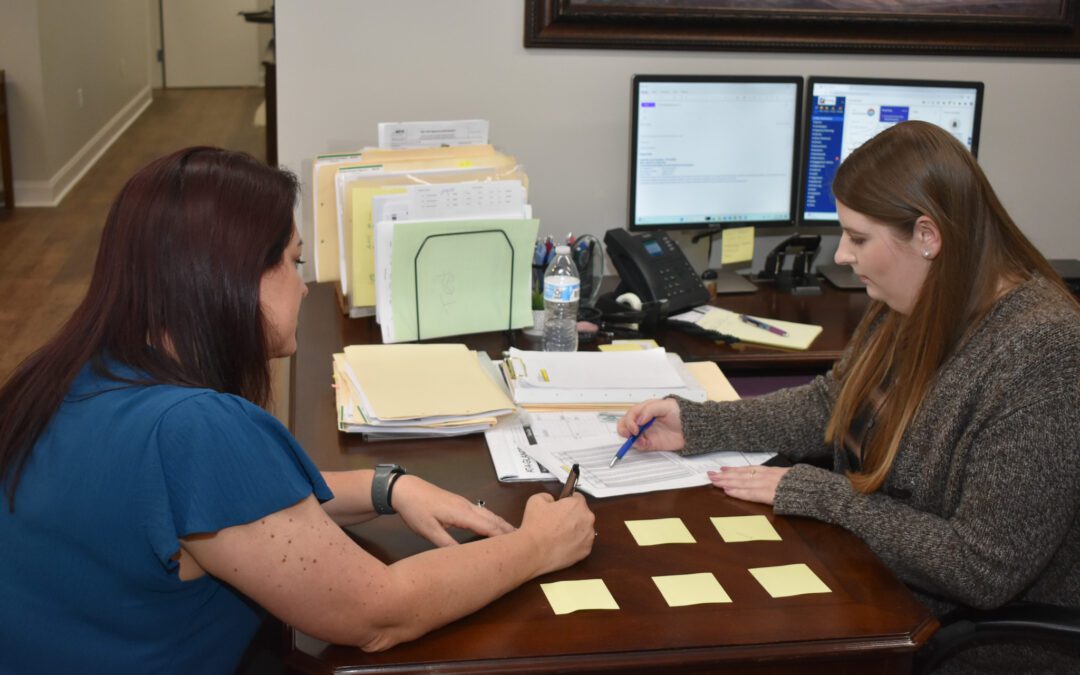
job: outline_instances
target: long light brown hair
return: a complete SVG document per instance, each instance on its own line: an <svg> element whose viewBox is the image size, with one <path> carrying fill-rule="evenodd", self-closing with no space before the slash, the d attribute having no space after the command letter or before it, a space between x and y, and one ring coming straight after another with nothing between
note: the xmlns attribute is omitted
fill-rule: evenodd
<svg viewBox="0 0 1080 675"><path fill-rule="evenodd" d="M885 481L903 437L942 365L964 340L967 331L983 317L1000 294L1002 281L1009 285L1029 279L1034 271L1060 287L1063 294L1076 302L1060 278L1012 221L971 153L949 133L933 124L913 121L895 125L858 147L838 168L832 187L836 199L848 207L889 228L897 239L907 242L914 234L915 223L922 215L930 218L940 230L941 245L909 315L902 315L881 302L873 302L854 334L850 361L839 363L834 373L840 383L840 392L826 431L826 443L842 440L858 414L874 414L875 423L871 435L861 443L861 470L847 474L856 489L864 493L874 492ZM870 412L863 408L876 392L881 394L879 408Z"/></svg>

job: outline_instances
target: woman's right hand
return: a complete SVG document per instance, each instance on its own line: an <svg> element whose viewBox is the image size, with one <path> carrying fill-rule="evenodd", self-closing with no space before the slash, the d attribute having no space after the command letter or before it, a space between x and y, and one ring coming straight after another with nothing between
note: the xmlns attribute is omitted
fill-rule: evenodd
<svg viewBox="0 0 1080 675"><path fill-rule="evenodd" d="M537 542L537 549L541 554L541 563L538 575L565 568L585 558L591 551L596 535L594 528L595 516L588 507L584 498L580 493L558 500L547 493L537 493L528 500L519 532L530 536Z"/></svg>
<svg viewBox="0 0 1080 675"><path fill-rule="evenodd" d="M679 408L676 400L669 398L645 401L634 406L617 422L617 432L626 439L637 433L642 425L655 417L654 423L635 441L634 448L640 451L673 451L681 449L686 445L683 433Z"/></svg>

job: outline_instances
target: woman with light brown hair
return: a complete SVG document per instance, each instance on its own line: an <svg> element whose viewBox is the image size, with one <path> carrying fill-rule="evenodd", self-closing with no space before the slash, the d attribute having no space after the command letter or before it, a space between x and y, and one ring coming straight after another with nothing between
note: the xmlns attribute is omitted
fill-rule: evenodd
<svg viewBox="0 0 1080 675"><path fill-rule="evenodd" d="M836 368L807 385L733 403L695 403L673 398L639 404L619 422L620 433L630 436L652 417L657 419L637 443L637 450L680 450L687 455L725 449L778 453L791 467L730 467L711 475L713 484L732 497L773 505L777 514L811 517L844 527L860 537L939 616L962 605L986 610L1018 599L1080 607L1080 415L1080 304L1007 214L972 155L946 131L926 122L903 122L883 132L852 153L839 168L832 184L843 232L835 258L861 277L873 302ZM949 669L1055 670L1080 665L1080 649L1009 647L988 658L983 647L949 661ZM831 471L812 465L832 463Z"/></svg>

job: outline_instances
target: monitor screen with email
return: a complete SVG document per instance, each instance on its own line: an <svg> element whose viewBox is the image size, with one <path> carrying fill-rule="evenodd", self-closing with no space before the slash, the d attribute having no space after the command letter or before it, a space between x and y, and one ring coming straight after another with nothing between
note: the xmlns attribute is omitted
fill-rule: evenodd
<svg viewBox="0 0 1080 675"><path fill-rule="evenodd" d="M732 76L637 76L633 79L633 110L631 134L629 229L634 230L718 228L739 225L793 226L795 210L795 184L802 91L802 77Z"/></svg>
<svg viewBox="0 0 1080 675"><path fill-rule="evenodd" d="M926 121L946 129L969 148L973 154L977 154L983 93L983 84L979 82L961 82L812 77L808 81L808 96L805 144L802 162L800 198L800 223L807 225L838 225L836 206L831 189L832 179L839 165L855 148L890 126L908 120Z"/></svg>

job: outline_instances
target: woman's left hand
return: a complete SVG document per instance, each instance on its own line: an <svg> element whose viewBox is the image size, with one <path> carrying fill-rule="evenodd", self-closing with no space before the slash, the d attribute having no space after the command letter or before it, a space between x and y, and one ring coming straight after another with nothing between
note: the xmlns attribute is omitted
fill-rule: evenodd
<svg viewBox="0 0 1080 675"><path fill-rule="evenodd" d="M789 469L788 467L744 466L736 467L729 467L725 466L718 472L707 472L710 480L714 486L723 490L726 495L739 499L773 505L777 486L783 476Z"/></svg>
<svg viewBox="0 0 1080 675"><path fill-rule="evenodd" d="M464 528L482 536L493 536L512 532L515 528L495 513L454 493L449 492L413 475L402 475L395 482L392 492L392 502L395 509L409 528L438 546L448 546L458 544L446 530L450 527Z"/></svg>

